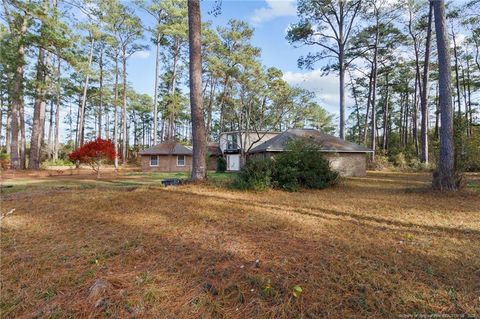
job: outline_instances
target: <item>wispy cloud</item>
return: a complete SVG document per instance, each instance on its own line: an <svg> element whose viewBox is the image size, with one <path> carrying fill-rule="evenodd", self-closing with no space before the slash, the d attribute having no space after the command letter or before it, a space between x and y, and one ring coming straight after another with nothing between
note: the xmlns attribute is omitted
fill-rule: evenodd
<svg viewBox="0 0 480 319"><path fill-rule="evenodd" d="M321 70L317 69L306 73L296 72L284 72L283 79L292 86L297 86L308 90L314 92L320 104L326 108L329 112L338 114L339 97L339 82L338 78L335 74L323 75ZM351 105L353 101L347 94L347 105Z"/></svg>
<svg viewBox="0 0 480 319"><path fill-rule="evenodd" d="M257 25L274 19L279 17L290 16L294 16L296 13L296 0L265 0L267 7L259 8L255 10L251 18L251 22Z"/></svg>
<svg viewBox="0 0 480 319"><path fill-rule="evenodd" d="M132 58L137 59L148 59L150 55L150 52L145 50L140 50L142 51L138 51L132 54Z"/></svg>

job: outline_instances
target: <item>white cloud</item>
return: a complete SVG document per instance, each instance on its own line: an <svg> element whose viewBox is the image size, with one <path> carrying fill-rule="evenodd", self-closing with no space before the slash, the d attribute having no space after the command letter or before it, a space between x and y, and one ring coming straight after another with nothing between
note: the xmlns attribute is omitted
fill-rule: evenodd
<svg viewBox="0 0 480 319"><path fill-rule="evenodd" d="M140 50L142 51L138 51L132 54L132 58L137 59L145 59L149 58L150 54L150 52L145 50Z"/></svg>
<svg viewBox="0 0 480 319"><path fill-rule="evenodd" d="M297 86L306 89L315 93L319 103L329 111L329 112L337 114L339 113L339 80L337 74L322 75L322 70L318 69L306 73L296 72L284 72L283 79L292 86ZM347 93L346 102L347 106L353 104L353 101Z"/></svg>
<svg viewBox="0 0 480 319"><path fill-rule="evenodd" d="M255 9L255 10L251 18L251 22L256 25L269 21L278 17L291 16L296 15L296 0L265 0L267 7Z"/></svg>

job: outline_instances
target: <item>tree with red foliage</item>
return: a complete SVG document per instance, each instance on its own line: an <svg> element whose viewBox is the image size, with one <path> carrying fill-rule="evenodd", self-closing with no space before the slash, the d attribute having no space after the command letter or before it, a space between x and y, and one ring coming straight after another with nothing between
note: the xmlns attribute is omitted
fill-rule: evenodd
<svg viewBox="0 0 480 319"><path fill-rule="evenodd" d="M117 155L114 148L114 145L111 140L107 140L98 138L85 144L84 144L69 155L70 160L81 163L89 165L97 174L97 178L101 177L100 176L100 169L102 163L108 160L113 161Z"/></svg>

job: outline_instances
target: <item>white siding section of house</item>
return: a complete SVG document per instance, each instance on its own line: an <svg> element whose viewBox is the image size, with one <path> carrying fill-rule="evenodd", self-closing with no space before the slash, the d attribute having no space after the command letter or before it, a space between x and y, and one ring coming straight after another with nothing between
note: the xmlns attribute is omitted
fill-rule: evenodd
<svg viewBox="0 0 480 319"><path fill-rule="evenodd" d="M256 146L278 135L280 133L260 133L258 134L254 132L250 132L249 134L243 133L240 140L240 132L228 132L220 134L219 142L219 146L223 154L227 148L227 134L237 134L237 140L239 144L239 148L242 148L245 144L245 150L251 149ZM260 138L259 142L257 140Z"/></svg>

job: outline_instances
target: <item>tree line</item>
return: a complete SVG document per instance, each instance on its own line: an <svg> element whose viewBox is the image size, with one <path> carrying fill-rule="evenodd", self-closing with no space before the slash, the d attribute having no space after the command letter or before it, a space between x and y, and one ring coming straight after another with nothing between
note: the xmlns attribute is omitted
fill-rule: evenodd
<svg viewBox="0 0 480 319"><path fill-rule="evenodd" d="M119 157L115 162L115 167L135 157L137 150L168 140L192 141L192 121L188 88L189 61L188 2L177 0L125 3L116 0L28 1L5 0L3 4L3 23L0 27L1 34L0 65L2 69L0 83L0 132L2 149L10 155L12 167L38 169L42 161L67 156L62 150L71 150L96 137L112 139ZM230 20L226 26L214 28L211 22L201 22L202 87L201 91L206 138L213 142L223 130L281 130L287 127L309 125L332 131L331 116L317 103L312 93L289 85L282 79L283 73L277 68L264 66L261 62L261 50L252 45L253 29L244 21ZM144 70L154 73L154 97L136 92L128 81L128 64L133 55L148 49L154 47L156 65L154 70ZM147 25L141 19L142 14L150 16L154 23ZM61 132L65 143L61 143Z"/></svg>
<svg viewBox="0 0 480 319"><path fill-rule="evenodd" d="M319 60L325 73L333 72L339 76L340 108L340 136L372 148L377 155L393 156L401 154L425 164L438 155L439 131L442 113L440 105L442 90L438 83L439 77L440 55L435 44L435 37L441 32L433 22L434 5L444 5L442 0L420 1L412 0L396 2L385 0L323 1L299 0L298 5L299 21L289 28L287 38L294 46L307 45L312 47L312 52L298 59L299 67L309 69L318 66ZM478 155L478 139L480 75L479 57L480 53L480 0L453 1L446 6L445 13L448 49L451 57L452 88L451 101L455 111L455 126L463 128L455 131L456 138L461 142L458 148L460 155L472 159ZM347 105L346 98L349 93L353 101ZM478 163L470 168L478 169Z"/></svg>

